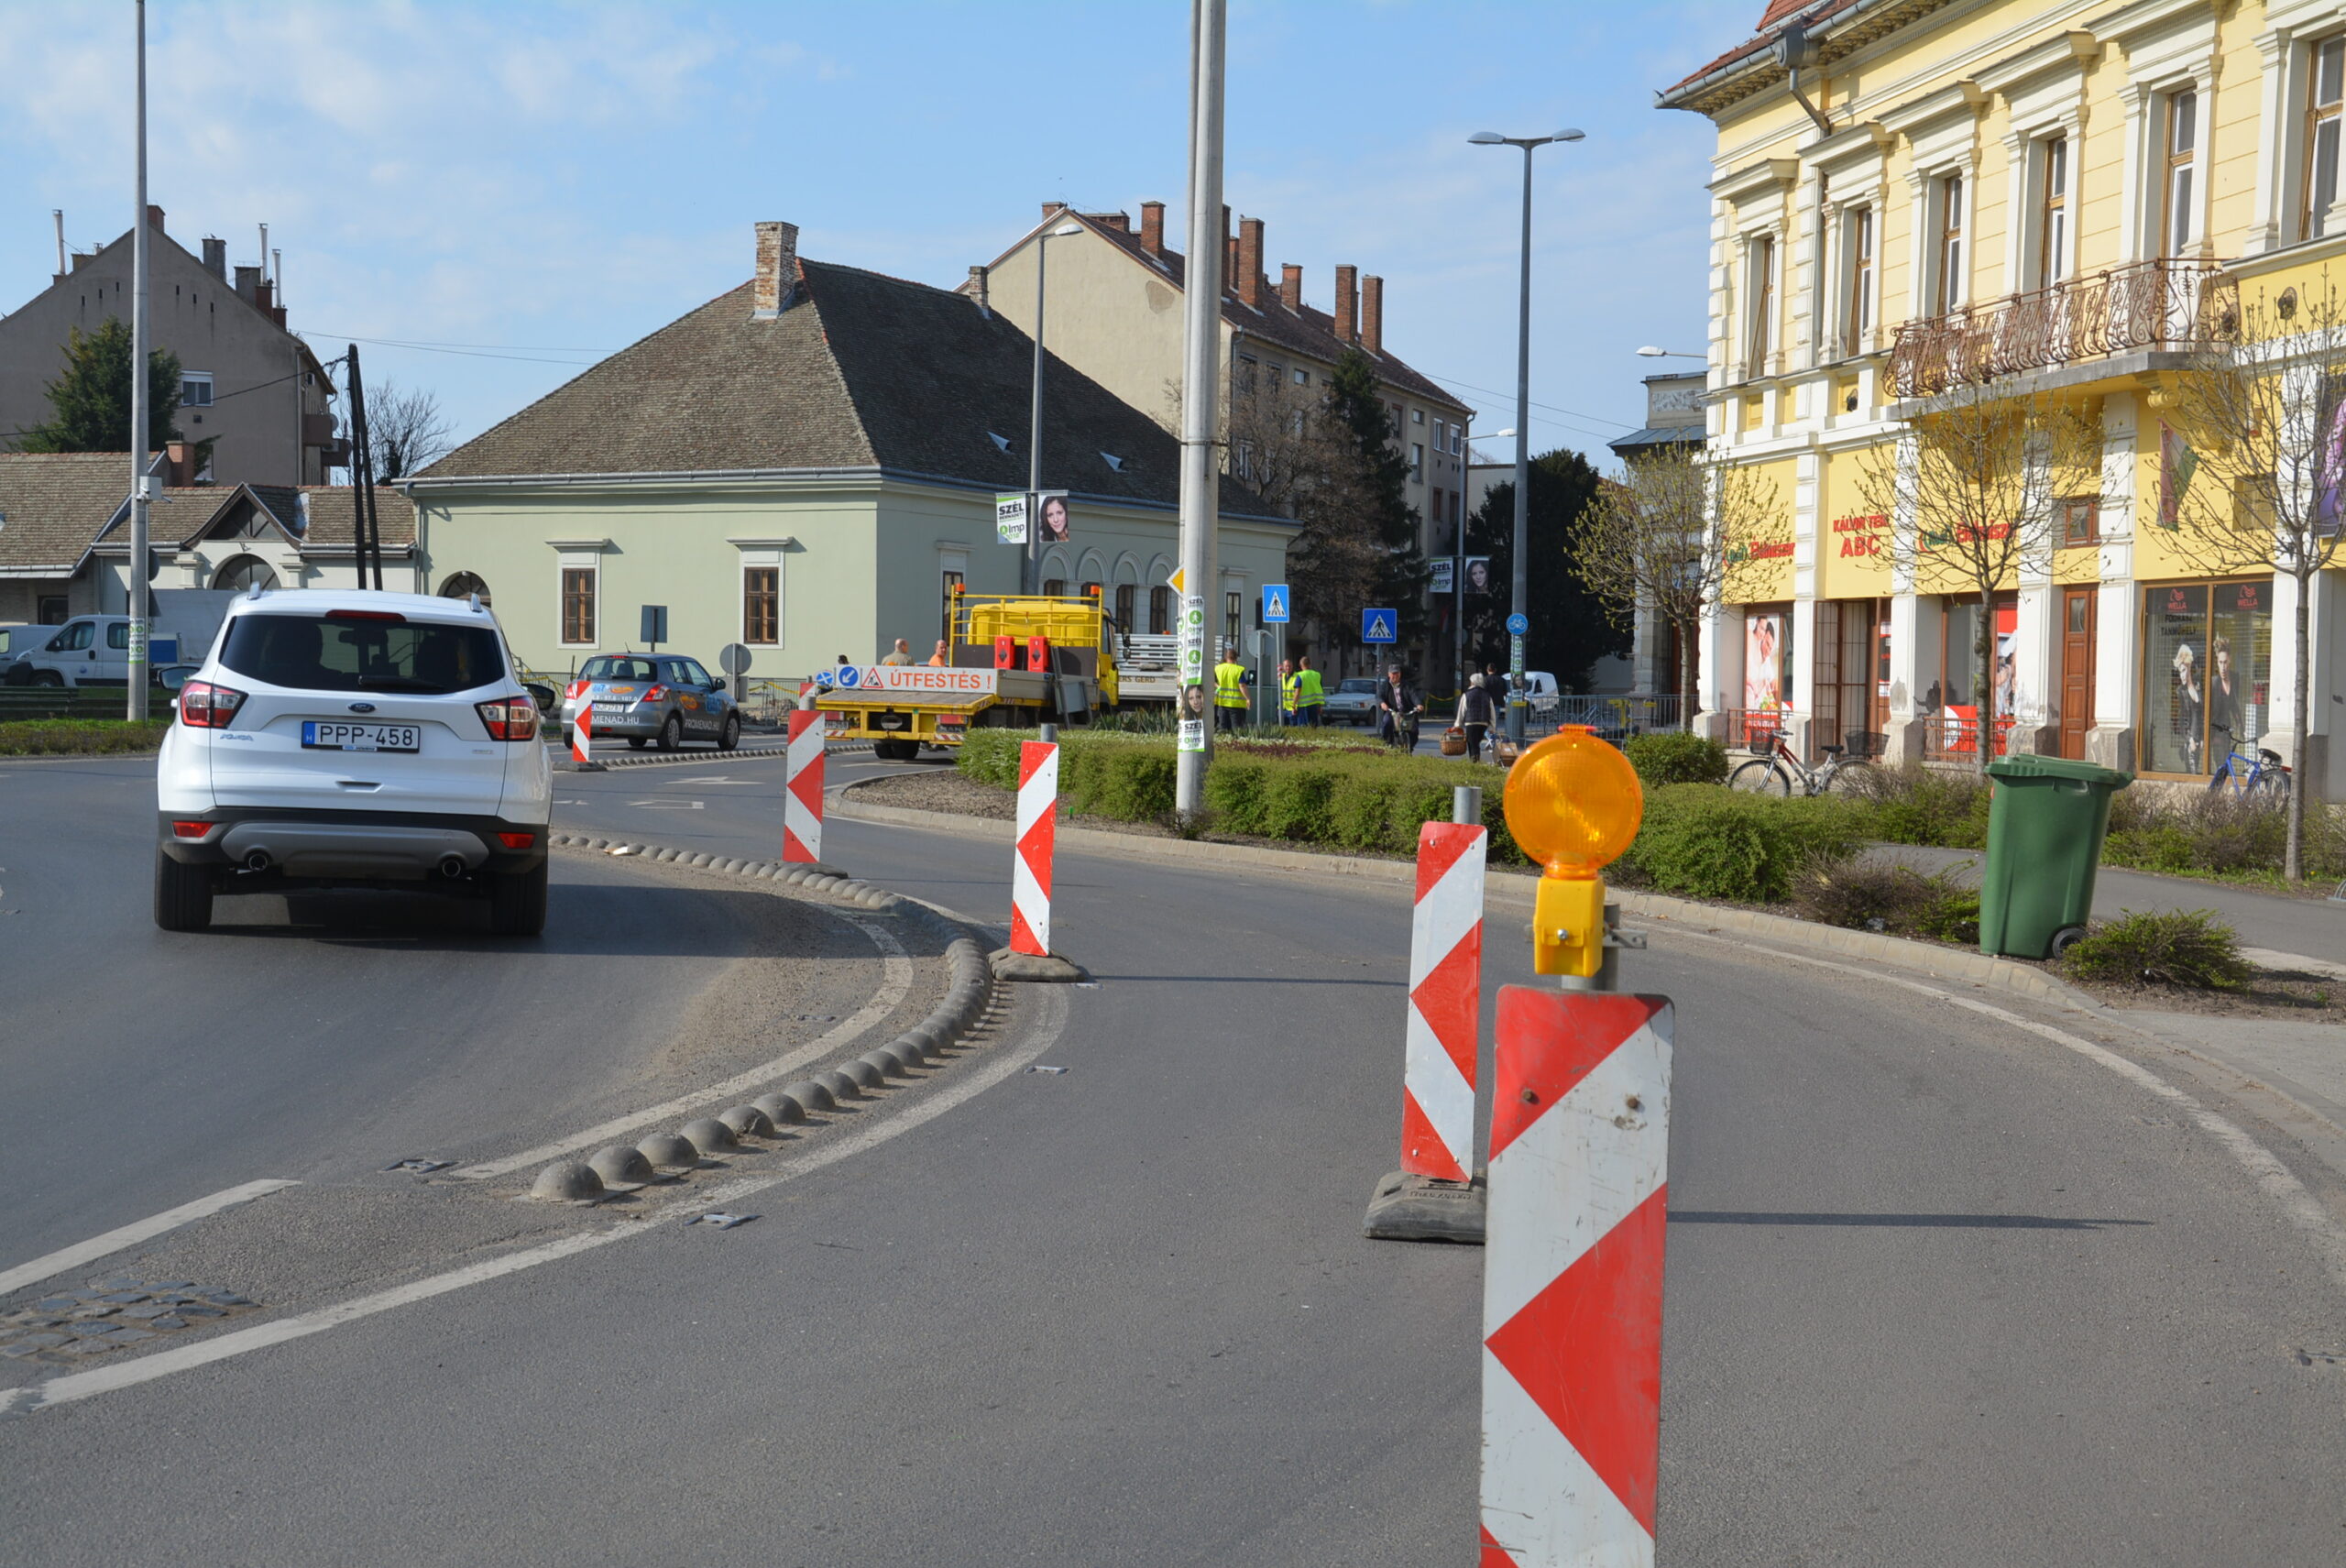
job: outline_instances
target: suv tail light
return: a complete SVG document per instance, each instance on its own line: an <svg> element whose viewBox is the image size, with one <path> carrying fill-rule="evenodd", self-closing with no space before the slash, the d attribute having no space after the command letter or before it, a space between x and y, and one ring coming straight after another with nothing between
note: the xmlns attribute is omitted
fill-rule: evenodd
<svg viewBox="0 0 2346 1568"><path fill-rule="evenodd" d="M527 741L535 739L538 729L539 715L533 703L526 696L482 702L476 705L491 739L502 741Z"/></svg>
<svg viewBox="0 0 2346 1568"><path fill-rule="evenodd" d="M515 850L530 849L534 842L534 834L531 832L499 831L497 836L506 849Z"/></svg>
<svg viewBox="0 0 2346 1568"><path fill-rule="evenodd" d="M243 692L207 681L189 680L182 685L178 703L181 723L192 728L225 729L247 695Z"/></svg>

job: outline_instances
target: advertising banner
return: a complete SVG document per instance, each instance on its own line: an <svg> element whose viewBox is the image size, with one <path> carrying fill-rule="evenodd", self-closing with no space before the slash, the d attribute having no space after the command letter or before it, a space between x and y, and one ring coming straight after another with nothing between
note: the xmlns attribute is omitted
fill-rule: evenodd
<svg viewBox="0 0 2346 1568"><path fill-rule="evenodd" d="M1455 558L1441 557L1429 562L1431 574L1430 592L1438 597L1452 596L1455 590Z"/></svg>
<svg viewBox="0 0 2346 1568"><path fill-rule="evenodd" d="M1469 596L1485 596L1491 591L1489 557L1484 556L1464 558L1464 592Z"/></svg>
<svg viewBox="0 0 2346 1568"><path fill-rule="evenodd" d="M817 691L839 696L863 696L909 704L958 704L996 694L998 671L991 668L966 668L921 665L848 665L819 669L813 678Z"/></svg>
<svg viewBox="0 0 2346 1568"><path fill-rule="evenodd" d="M1026 495L1021 493L996 493L995 507L998 543L1023 546L1027 541L1027 518Z"/></svg>
<svg viewBox="0 0 2346 1568"><path fill-rule="evenodd" d="M1041 543L1045 544L1068 543L1072 538L1067 491L1040 491L1037 495Z"/></svg>

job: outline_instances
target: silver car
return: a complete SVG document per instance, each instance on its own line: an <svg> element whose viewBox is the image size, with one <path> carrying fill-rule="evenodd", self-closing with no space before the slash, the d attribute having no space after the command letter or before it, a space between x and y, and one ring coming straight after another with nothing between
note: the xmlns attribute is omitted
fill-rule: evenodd
<svg viewBox="0 0 2346 1568"><path fill-rule="evenodd" d="M1376 716L1376 681L1366 676L1343 679L1324 699L1322 724L1347 723L1363 728L1374 722Z"/></svg>
<svg viewBox="0 0 2346 1568"><path fill-rule="evenodd" d="M591 705L591 733L597 737L622 737L635 750L656 744L661 751L676 751L687 740L709 741L728 752L738 745L742 719L723 681L710 674L697 661L679 655L630 654L596 656L587 660L565 691L561 718L565 732L574 722L581 704Z"/></svg>

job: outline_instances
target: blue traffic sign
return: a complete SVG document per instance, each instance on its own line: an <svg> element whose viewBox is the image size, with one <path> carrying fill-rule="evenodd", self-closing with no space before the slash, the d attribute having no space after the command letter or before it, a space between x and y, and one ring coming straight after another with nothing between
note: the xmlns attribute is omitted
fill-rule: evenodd
<svg viewBox="0 0 2346 1568"><path fill-rule="evenodd" d="M1262 621L1266 624L1283 624L1290 622L1288 587L1284 584L1269 584L1263 587Z"/></svg>
<svg viewBox="0 0 2346 1568"><path fill-rule="evenodd" d="M1528 617L1519 611L1509 615L1505 623L1507 632L1512 636L1521 636L1528 633L1529 624Z"/></svg>
<svg viewBox="0 0 2346 1568"><path fill-rule="evenodd" d="M1362 612L1362 640L1364 643L1388 644L1398 641L1398 617L1392 609L1365 609Z"/></svg>

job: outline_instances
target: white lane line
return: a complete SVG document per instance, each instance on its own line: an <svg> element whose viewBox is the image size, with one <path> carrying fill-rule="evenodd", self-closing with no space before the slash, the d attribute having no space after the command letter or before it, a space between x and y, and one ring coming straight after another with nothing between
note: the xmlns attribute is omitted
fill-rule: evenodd
<svg viewBox="0 0 2346 1568"><path fill-rule="evenodd" d="M2346 1230L2280 1159L2233 1122L2201 1104L2196 1098L2139 1064L2094 1042L1989 1003L1916 981L1768 948L1769 956L1892 985L1983 1014L2060 1046L2120 1076L2185 1112L2195 1124L2226 1149L2314 1250L2337 1287L2346 1290ZM1755 945L1686 929L1668 934L1750 950Z"/></svg>
<svg viewBox="0 0 2346 1568"><path fill-rule="evenodd" d="M297 1184L296 1180L269 1179L252 1181L223 1190L88 1239L0 1273L0 1296L27 1284L43 1280L236 1205Z"/></svg>
<svg viewBox="0 0 2346 1568"><path fill-rule="evenodd" d="M450 1174L479 1180L497 1177L564 1155L605 1145L619 1135L718 1101L730 1101L752 1089L760 1088L825 1055L888 1017L910 992L915 966L893 934L881 926L850 914L843 916L881 949L883 972L881 986L865 1006L814 1040L726 1080L511 1156L461 1167Z"/></svg>
<svg viewBox="0 0 2346 1568"><path fill-rule="evenodd" d="M661 1223L635 1222L573 1235L306 1313L90 1371L61 1376L18 1389L0 1391L0 1419L21 1417L52 1406L72 1403L304 1337L385 1311L660 1230ZM718 1184L696 1194L691 1208L714 1207L805 1177L926 1124L1024 1069L1057 1044L1068 1018L1068 1003L1061 987L1033 987L1041 1017L1028 1042L996 1058L897 1115L826 1145L784 1170Z"/></svg>

